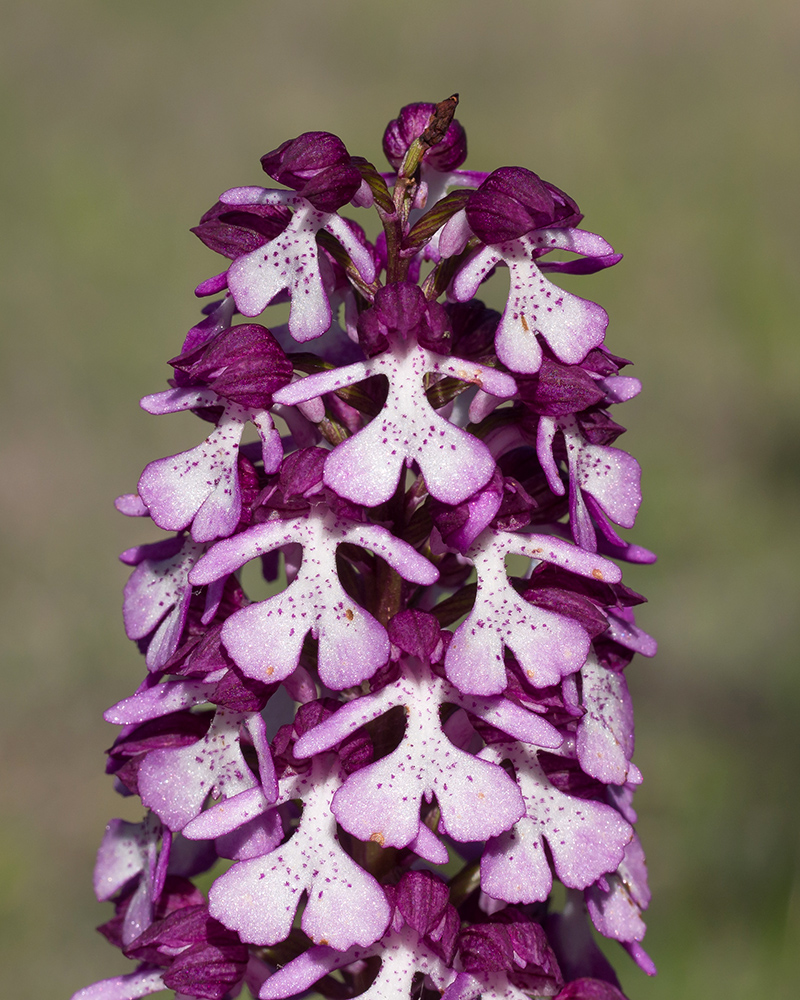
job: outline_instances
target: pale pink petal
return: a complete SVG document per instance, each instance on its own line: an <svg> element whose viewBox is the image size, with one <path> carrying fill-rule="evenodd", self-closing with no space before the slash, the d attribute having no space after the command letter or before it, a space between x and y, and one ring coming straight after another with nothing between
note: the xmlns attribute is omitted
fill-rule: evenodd
<svg viewBox="0 0 800 1000"><path fill-rule="evenodd" d="M266 946L284 940L290 930L302 893L307 891L308 899L301 923L304 931L315 941L343 950L355 944L369 945L382 935L389 921L390 910L382 890L374 878L359 867L338 844L335 819L330 810L331 795L342 779L332 757L315 759L311 774L304 780L303 811L299 825L290 839L265 856L238 863L214 883L209 894L210 913L227 926L238 931L243 940Z"/></svg>
<svg viewBox="0 0 800 1000"><path fill-rule="evenodd" d="M79 990L71 996L71 1000L138 1000L142 997L164 990L162 970L155 969L141 969L131 973L100 981Z"/></svg>
<svg viewBox="0 0 800 1000"><path fill-rule="evenodd" d="M249 317L257 316L283 290L289 290L291 300L289 330L295 339L302 342L321 336L330 327L332 314L320 273L316 233L328 223L331 215L319 211L303 199L295 197L296 208L287 228L270 242L234 260L228 271L228 287L240 312Z"/></svg>
<svg viewBox="0 0 800 1000"><path fill-rule="evenodd" d="M199 814L206 798L211 794L231 797L244 790L262 786L245 763L240 744L240 728L247 716L219 707L206 737L196 743L176 749L151 750L140 766L138 781L141 798L163 821L173 831L180 830Z"/></svg>
<svg viewBox="0 0 800 1000"><path fill-rule="evenodd" d="M117 725L127 725L139 723L166 715L176 711L186 710L208 701L208 697L216 688L216 679L212 681L187 680L173 681L159 684L141 691L107 709L103 716L106 722Z"/></svg>
<svg viewBox="0 0 800 1000"><path fill-rule="evenodd" d="M536 535L529 536L486 530L466 553L478 572L478 587L475 603L465 621L458 627L446 653L445 667L448 678L463 692L484 695L498 694L507 686L503 647L511 649L533 684L538 687L550 686L581 667L589 650L590 636L575 620L527 603L514 589L507 578L504 559L507 553L514 553L549 562L591 578L615 581L620 578L619 569L612 563L552 536Z"/></svg>
<svg viewBox="0 0 800 1000"><path fill-rule="evenodd" d="M578 759L584 772L604 783L622 785L629 779L630 761L634 748L633 709L624 675L604 668L592 654L581 669L582 685L582 702L585 712L579 723L576 735Z"/></svg>
<svg viewBox="0 0 800 1000"><path fill-rule="evenodd" d="M517 744L497 744L482 751L480 756L499 761L507 758L513 764L525 803L526 814L508 834L488 843L481 864L481 885L490 896L510 902L532 902L545 899L550 889L549 864L545 856L542 840L546 841L553 859L555 872L563 884L571 888L584 889L606 873L616 870L633 835L632 827L612 807L591 800L572 797L557 790L549 781L537 761L535 751Z"/></svg>
<svg viewBox="0 0 800 1000"><path fill-rule="evenodd" d="M191 524L194 541L208 541L231 534L240 520L241 502L237 464L239 442L249 413L237 404L228 403L215 429L202 444L188 451L152 462L144 470L138 484L139 495L146 504L155 523L166 530L180 531Z"/></svg>

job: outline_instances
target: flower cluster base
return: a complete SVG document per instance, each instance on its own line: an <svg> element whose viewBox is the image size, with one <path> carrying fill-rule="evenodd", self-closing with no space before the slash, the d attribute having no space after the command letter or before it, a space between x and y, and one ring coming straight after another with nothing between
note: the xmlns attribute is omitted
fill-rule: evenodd
<svg viewBox="0 0 800 1000"><path fill-rule="evenodd" d="M652 656L655 642L636 626L632 608L644 599L622 584L619 562L651 562L655 557L617 532L632 527L640 502L639 465L614 443L623 430L609 411L641 388L604 344L608 316L600 306L561 289L551 278L599 271L621 259L604 239L579 227L583 216L570 196L521 166L486 173L463 170L467 141L450 100L404 107L383 135L390 171L382 173L328 132L304 133L262 157L262 167L279 186L232 188L203 216L194 233L230 264L195 291L210 301L173 360L169 388L141 401L152 415L189 410L199 418L201 444L147 465L135 492L116 501L124 515L150 518L167 535L121 555L134 568L124 594L125 631L143 653L148 672L137 690L105 713L121 729L107 757L119 794L142 798L142 823L111 820L99 848L94 890L115 909L100 931L138 965L131 973L81 989L73 1000L131 1000L170 987L178 996L225 1000L245 988L265 1000L281 1000L312 989L329 998L490 1000L620 1000L620 986L591 929L617 941L647 973L655 970L641 944L649 892L631 799L641 774L632 760L635 730L624 670L636 652ZM373 243L342 208L377 211L381 233ZM474 297L490 279L509 288L502 314ZM274 586L266 600L248 595L249 563ZM254 322L266 309L289 302L287 325Z"/></svg>

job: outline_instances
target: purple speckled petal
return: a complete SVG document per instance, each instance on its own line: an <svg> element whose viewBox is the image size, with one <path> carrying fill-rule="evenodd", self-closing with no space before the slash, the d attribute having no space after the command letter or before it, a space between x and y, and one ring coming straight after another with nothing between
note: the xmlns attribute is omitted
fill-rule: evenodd
<svg viewBox="0 0 800 1000"><path fill-rule="evenodd" d="M283 456L283 447L280 432L275 428L271 415L268 411L250 412L250 418L258 431L262 444L262 457L265 473L272 474L279 469Z"/></svg>
<svg viewBox="0 0 800 1000"><path fill-rule="evenodd" d="M373 374L373 362L356 362L346 366L325 371L300 379L278 390L273 396L273 401L279 404L296 405L316 398L327 392L332 392L362 380Z"/></svg>
<svg viewBox="0 0 800 1000"><path fill-rule="evenodd" d="M449 862L449 854L446 847L425 823L420 823L417 835L408 845L409 849L422 858L436 865L443 865Z"/></svg>
<svg viewBox="0 0 800 1000"><path fill-rule="evenodd" d="M139 788L142 799L172 830L180 830L199 814L205 800L209 794L231 797L244 790L259 786L259 782L248 767L242 754L239 739L240 727L252 718L220 706L205 737L197 743L176 749L155 750L148 754L139 770ZM267 795L276 791L273 775L261 773L261 785Z"/></svg>
<svg viewBox="0 0 800 1000"><path fill-rule="evenodd" d="M105 721L117 725L127 725L139 723L178 711L187 710L197 705L206 703L216 687L216 678L211 681L187 680L171 681L146 688L110 707L104 714Z"/></svg>
<svg viewBox="0 0 800 1000"><path fill-rule="evenodd" d="M158 842L162 834L162 826L156 817L150 815L140 823L133 823L118 819L111 820L107 826L97 856L93 879L95 895L99 901L108 900L118 892L125 884L138 875L145 874L145 882L154 874Z"/></svg>
<svg viewBox="0 0 800 1000"><path fill-rule="evenodd" d="M638 838L635 834L626 849L624 858L616 873L605 878L608 887L604 889L599 885L590 886L586 891L586 902L590 917L597 930L606 937L623 942L640 942L647 931L641 913L648 906L650 898L644 852Z"/></svg>
<svg viewBox="0 0 800 1000"><path fill-rule="evenodd" d="M599 387L603 389L612 403L618 403L626 401L636 397L641 392L642 386L640 380L631 376L617 376L605 377L598 382Z"/></svg>
<svg viewBox="0 0 800 1000"><path fill-rule="evenodd" d="M81 989L72 995L71 1000L138 1000L142 997L164 990L163 975L163 970L142 967L134 972L97 982Z"/></svg>
<svg viewBox="0 0 800 1000"><path fill-rule="evenodd" d="M147 506L154 522L163 529L178 531L192 525L192 535L195 541L208 541L230 535L234 530L241 515L241 497L237 467L238 449L244 427L249 418L249 412L235 403L228 402L216 428L202 444L188 451L152 462L144 470L138 484L139 495Z"/></svg>
<svg viewBox="0 0 800 1000"><path fill-rule="evenodd" d="M264 815L273 808L260 786L254 786L231 796L205 810L189 822L182 831L183 836L191 840L208 840L222 838L241 828L256 819Z"/></svg>
<svg viewBox="0 0 800 1000"><path fill-rule="evenodd" d="M256 316L285 289L290 290L291 302L289 331L296 340L304 342L323 335L331 325L331 309L321 276L316 234L322 228L328 229L341 243L366 281L373 281L375 272L373 260L348 223L334 214L316 209L305 199L287 192L242 188L226 192L221 200L229 204L270 203L291 205L295 210L288 227L269 243L233 261L228 272L227 283L241 313L246 316Z"/></svg>
<svg viewBox="0 0 800 1000"><path fill-rule="evenodd" d="M465 382L475 384L492 395L501 398L507 398L513 396L517 389L516 383L512 376L485 365L456 358L446 359L436 359L433 354L430 359L430 366L428 370L448 375Z"/></svg>
<svg viewBox="0 0 800 1000"><path fill-rule="evenodd" d="M536 451L538 459L547 479L548 485L552 492L559 496L563 496L566 491L564 484L561 480L557 464L553 454L553 444L556 432L558 429L555 418L546 415L540 417L537 429Z"/></svg>
<svg viewBox="0 0 800 1000"><path fill-rule="evenodd" d="M637 626L633 618L633 613L631 609L622 609L608 611L609 628L604 637L612 639L627 648L639 653L644 656L651 657L657 653L657 641Z"/></svg>
<svg viewBox="0 0 800 1000"><path fill-rule="evenodd" d="M563 738L557 729L534 713L507 699L499 696L489 697L476 697L466 694L451 692L447 698L489 724L522 741L542 748L555 749L563 744Z"/></svg>
<svg viewBox="0 0 800 1000"><path fill-rule="evenodd" d="M637 461L627 453L616 448L591 444L584 438L574 417L557 418L566 443L571 483L593 496L605 513L616 523L628 528L633 527L641 501L641 471Z"/></svg>
<svg viewBox="0 0 800 1000"><path fill-rule="evenodd" d="M547 840L556 874L567 887L584 889L605 873L616 870L633 835L632 828L612 807L586 799L575 798L559 791L550 783L536 759L536 752L518 745L504 743L485 748L480 756L499 762L508 759L514 766L525 803L526 815L513 828L487 843L481 863L481 886L488 895L511 902L532 902L546 899L552 884L552 876L542 841Z"/></svg>
<svg viewBox="0 0 800 1000"><path fill-rule="evenodd" d="M273 944L284 939L290 930L302 892L308 892L308 901L300 925L313 941L344 950L355 944L369 945L383 934L390 917L389 906L377 881L356 865L338 844L335 819L330 810L331 796L342 779L333 757L325 756L314 761L311 772L300 779L295 793L300 792L303 799L303 813L296 831L287 842L265 856L238 863L212 885L209 897L211 913L229 928L237 930L243 940L258 944Z"/></svg>
<svg viewBox="0 0 800 1000"><path fill-rule="evenodd" d="M439 574L435 566L408 544L402 541L381 526L341 521L336 524L337 531L341 533L341 541L357 545L371 550L383 559L405 579L419 584L430 585L438 580Z"/></svg>
<svg viewBox="0 0 800 1000"><path fill-rule="evenodd" d="M339 242L348 254L351 260L365 282L370 283L375 280L376 272L375 263L369 248L358 239L358 228L351 221L335 214L329 217L325 227Z"/></svg>
<svg viewBox="0 0 800 1000"><path fill-rule="evenodd" d="M454 277L451 288L453 296L458 302L466 302L472 299L483 280L487 278L494 267L504 259L496 246L481 246L470 256Z"/></svg>
<svg viewBox="0 0 800 1000"><path fill-rule="evenodd" d="M293 337L301 343L323 335L331 324L332 314L320 273L316 234L329 220L329 214L318 210L299 196L287 196L287 201L296 204L296 210L287 228L272 241L233 261L228 271L228 286L241 313L254 318L285 289L290 289L291 303L289 329Z"/></svg>
<svg viewBox="0 0 800 1000"><path fill-rule="evenodd" d="M135 640L142 639L158 626L148 648L146 659L149 670L158 670L166 663L177 647L185 622L192 589L188 581L189 572L204 548L187 538L178 553L165 559L146 558L139 563L124 588L123 616L128 637Z"/></svg>
<svg viewBox="0 0 800 1000"><path fill-rule="evenodd" d="M585 773L607 784L623 785L629 779L630 761L634 748L633 708L624 674L614 672L599 664L595 656L591 654L581 669L582 687L582 703L586 711L578 725L576 742L578 758Z"/></svg>
<svg viewBox="0 0 800 1000"><path fill-rule="evenodd" d="M375 946L355 947L340 951L325 945L313 945L275 972L264 984L259 994L260 1000L277 1000L304 992L312 985L324 976L335 970L352 964L375 953Z"/></svg>
<svg viewBox="0 0 800 1000"><path fill-rule="evenodd" d="M211 389L183 388L175 388L143 397L140 401L140 407L152 415L162 415L221 404L220 397Z"/></svg>

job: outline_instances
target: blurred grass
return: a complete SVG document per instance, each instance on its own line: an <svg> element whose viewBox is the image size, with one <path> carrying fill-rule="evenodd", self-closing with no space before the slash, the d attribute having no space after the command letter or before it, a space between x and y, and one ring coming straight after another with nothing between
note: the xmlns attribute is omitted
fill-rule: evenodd
<svg viewBox="0 0 800 1000"><path fill-rule="evenodd" d="M366 0L208 3L32 0L5 4L0 67L3 366L2 500L4 595L3 821L0 825L0 959L5 993L20 1000L68 994L86 982L126 970L127 964L90 929L107 916L91 895L91 866L103 825L114 814L138 820L133 803L116 798L102 772L102 750L114 737L100 713L138 683L142 664L123 636L118 607L125 573L115 553L148 537L147 526L115 516L110 500L132 489L145 462L194 443L190 418L152 419L138 409L136 399L165 385L166 365L198 313L190 290L217 262L187 231L223 189L262 180L257 157L289 136L317 127L340 134L351 150L379 161L381 129L403 103L460 93L472 168L525 164L570 192L586 211L586 224L627 254L620 266L576 285L609 309L609 348L634 360L646 391L619 411L630 430L623 440L644 468L645 501L634 536L661 556L658 565L625 572L628 582L651 597L640 620L662 642L658 660L634 662L629 672L638 712L638 762L647 779L637 799L654 892L646 944L661 972L651 983L620 952L617 961L631 999L793 997L800 932L800 873L798 851L797 501L800 466L798 231L800 7L782 0L649 3L638 0L516 0L378 4Z"/></svg>

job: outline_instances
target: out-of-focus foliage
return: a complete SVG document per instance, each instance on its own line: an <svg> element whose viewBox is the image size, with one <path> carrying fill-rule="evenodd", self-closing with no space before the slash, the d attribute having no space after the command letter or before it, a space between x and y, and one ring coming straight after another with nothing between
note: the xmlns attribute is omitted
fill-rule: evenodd
<svg viewBox="0 0 800 1000"><path fill-rule="evenodd" d="M404 103L459 94L474 170L496 166L496 150L564 187L586 211L585 227L605 234L627 257L614 271L581 281L581 291L609 309L611 350L635 357L646 392L625 407L626 445L644 466L645 499L635 537L662 557L656 567L626 570L626 580L651 597L639 620L661 643L660 656L632 670L644 786L637 798L654 895L647 946L661 970L652 983L631 967L623 981L632 1000L791 998L790 965L800 943L800 859L798 855L797 644L798 486L800 482L800 409L798 405L800 226L800 6L783 0L561 0L407 0L401 5L364 0L257 2L21 0L5 4L0 59L3 427L2 458L4 701L0 843L0 963L5 993L20 1000L62 995L126 965L90 928L110 915L90 894L93 854L109 815L139 820L102 775L102 750L114 737L99 717L141 671L123 636L119 607L126 570L115 562L115 552L152 536L153 527L116 516L111 499L131 489L147 460L186 448L189 418L156 422L136 407L137 397L164 388L165 364L198 314L190 289L215 269L215 258L187 232L225 187L262 182L258 156L302 131L323 128L340 134L350 150L381 162L374 137Z"/></svg>

